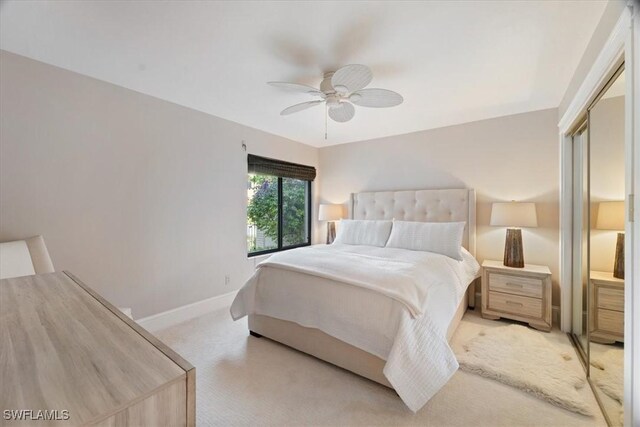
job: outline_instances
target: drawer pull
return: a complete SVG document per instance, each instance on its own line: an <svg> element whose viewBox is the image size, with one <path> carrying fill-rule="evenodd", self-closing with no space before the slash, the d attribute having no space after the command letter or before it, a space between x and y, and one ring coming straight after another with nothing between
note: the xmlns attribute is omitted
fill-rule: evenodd
<svg viewBox="0 0 640 427"><path fill-rule="evenodd" d="M523 288L523 285L521 284L516 284L507 282L506 285L509 286L520 288Z"/></svg>
<svg viewBox="0 0 640 427"><path fill-rule="evenodd" d="M522 303L506 300L506 304L513 305L521 307L524 305Z"/></svg>

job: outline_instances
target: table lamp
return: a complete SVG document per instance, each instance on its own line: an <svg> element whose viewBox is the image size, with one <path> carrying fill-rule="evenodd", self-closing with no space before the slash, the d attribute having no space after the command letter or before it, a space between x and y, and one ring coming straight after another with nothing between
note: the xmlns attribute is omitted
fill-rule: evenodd
<svg viewBox="0 0 640 427"><path fill-rule="evenodd" d="M537 227L537 219L535 203L511 202L493 203L492 208L490 226L507 226L503 263L506 267L521 268L525 266L523 253L522 236L520 227Z"/></svg>
<svg viewBox="0 0 640 427"><path fill-rule="evenodd" d="M624 201L612 201L608 202L599 202L596 224L596 229L601 230L609 230L618 231L614 264L613 276L620 279L624 279L624 236L625 222Z"/></svg>
<svg viewBox="0 0 640 427"><path fill-rule="evenodd" d="M343 218L343 206L339 204L320 204L319 209L319 214L318 219L321 221L328 221L327 226L327 238L326 243L329 244L333 243L336 235L335 226L335 221L339 220Z"/></svg>

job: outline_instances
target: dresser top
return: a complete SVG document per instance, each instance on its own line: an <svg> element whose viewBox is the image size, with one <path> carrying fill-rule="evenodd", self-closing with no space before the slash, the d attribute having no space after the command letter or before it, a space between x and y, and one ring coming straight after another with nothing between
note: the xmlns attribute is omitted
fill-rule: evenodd
<svg viewBox="0 0 640 427"><path fill-rule="evenodd" d="M511 272L522 272L544 274L551 274L550 269L546 266L527 264L522 268L518 268L508 267L504 265L502 261L490 260L486 260L482 263L482 267L486 267L490 268L499 269Z"/></svg>
<svg viewBox="0 0 640 427"><path fill-rule="evenodd" d="M113 307L84 285L63 272L0 280L0 364L3 368L0 386L0 398L4 409L67 410L70 418L66 421L51 421L56 425L79 425L90 424L116 412L135 400L143 398L168 382L180 379L186 375L179 356L172 360L172 351L145 331L121 317ZM38 421L38 425L47 425L42 421Z"/></svg>
<svg viewBox="0 0 640 427"><path fill-rule="evenodd" d="M624 284L624 279L621 279L613 277L613 273L612 272L608 272L596 271L592 270L590 273L590 278L594 280L606 281L609 282L613 283Z"/></svg>

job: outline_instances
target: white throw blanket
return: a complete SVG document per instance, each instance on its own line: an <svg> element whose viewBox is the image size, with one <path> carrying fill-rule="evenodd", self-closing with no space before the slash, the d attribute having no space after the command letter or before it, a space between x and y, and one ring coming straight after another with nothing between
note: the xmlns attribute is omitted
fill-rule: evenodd
<svg viewBox="0 0 640 427"><path fill-rule="evenodd" d="M303 248L278 253L259 264L254 275L239 292L231 308L232 317L236 320L248 314L265 314L317 329L387 360L383 373L410 409L416 412L444 385L459 367L446 338L447 329L464 294L467 286L478 274L479 266L470 254L464 250L464 261L457 261L442 255L426 252L364 246L332 245ZM392 342L387 354L380 354L380 348L370 348L353 327L339 327L307 314L309 310L296 310L289 301L263 301L269 290L280 286L272 280L261 280L262 276L269 277L268 272L275 271L299 273L327 280L313 282L325 284L328 290L331 284L337 283L361 289L359 296L365 301L372 294L389 298L402 305L393 323ZM302 285L274 294L285 300L284 295L291 295L291 289L299 293L308 292ZM349 313L341 306L340 315L348 317ZM372 312L371 316L379 318L381 313Z"/></svg>

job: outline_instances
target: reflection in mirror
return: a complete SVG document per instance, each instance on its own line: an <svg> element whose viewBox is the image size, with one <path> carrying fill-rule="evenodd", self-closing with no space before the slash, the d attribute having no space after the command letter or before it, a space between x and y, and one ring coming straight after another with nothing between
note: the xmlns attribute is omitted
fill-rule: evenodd
<svg viewBox="0 0 640 427"><path fill-rule="evenodd" d="M611 425L622 425L624 320L624 236L625 162L624 158L625 144L624 110L625 106L624 87L624 72L622 72L589 112L589 235L589 277L588 286L589 350L590 377Z"/></svg>

